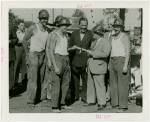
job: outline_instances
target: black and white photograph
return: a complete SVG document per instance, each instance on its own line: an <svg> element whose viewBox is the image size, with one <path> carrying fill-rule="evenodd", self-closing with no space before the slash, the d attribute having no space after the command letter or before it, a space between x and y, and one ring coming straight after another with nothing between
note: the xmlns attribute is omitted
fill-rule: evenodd
<svg viewBox="0 0 150 122"><path fill-rule="evenodd" d="M149 2L113 1L86 1L27 1L21 1L15 2L10 1L6 2L2 2L2 25L1 32L2 34L1 49L1 111L2 121L138 121L147 121L149 118L149 17Z"/></svg>
<svg viewBox="0 0 150 122"><path fill-rule="evenodd" d="M143 95L142 54L143 12L143 8L90 8L91 4L79 4L76 9L74 8L10 8L8 13L9 19L8 23L9 31L9 112L12 113L141 113L143 109Z"/></svg>

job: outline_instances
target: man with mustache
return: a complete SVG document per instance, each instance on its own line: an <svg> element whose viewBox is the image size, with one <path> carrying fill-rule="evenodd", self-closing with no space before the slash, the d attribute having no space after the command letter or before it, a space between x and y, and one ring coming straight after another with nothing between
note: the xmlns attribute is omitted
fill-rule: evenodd
<svg viewBox="0 0 150 122"><path fill-rule="evenodd" d="M88 20L85 18L81 18L79 21L79 25L80 29L73 32L70 39L69 44L69 48L71 48L70 52L71 58L72 69L73 85L74 85L72 89L72 96L75 102L79 100L79 92L80 76L82 79L82 87L81 96L81 100L86 103L87 101L87 72L86 72L88 56L86 52L81 52L75 48L73 47L76 46L86 49L90 49L91 44L93 39L93 36L92 31L91 31L87 29L88 25Z"/></svg>
<svg viewBox="0 0 150 122"><path fill-rule="evenodd" d="M116 112L121 113L128 109L128 96L130 80L130 46L130 42L129 38L127 34L123 33L123 29L124 29L123 23L121 19L116 19L114 22L113 26L112 37L111 45L112 47L110 58L109 66L110 76L110 84L111 100L111 104L112 108L118 108L120 109Z"/></svg>
<svg viewBox="0 0 150 122"><path fill-rule="evenodd" d="M30 106L34 106L35 102L35 100L38 96L39 98L41 93L40 86L41 88L41 83L43 82L45 67L44 58L45 60L45 51L46 43L48 38L48 34L49 30L46 25L49 19L49 15L48 11L43 9L39 13L39 23L37 24L31 25L27 31L23 39L23 44L25 51L27 59L27 63L26 61L29 70L28 75L27 95L27 104ZM27 41L30 39L30 50L28 47ZM38 91L39 91L38 95L36 98L37 92Z"/></svg>

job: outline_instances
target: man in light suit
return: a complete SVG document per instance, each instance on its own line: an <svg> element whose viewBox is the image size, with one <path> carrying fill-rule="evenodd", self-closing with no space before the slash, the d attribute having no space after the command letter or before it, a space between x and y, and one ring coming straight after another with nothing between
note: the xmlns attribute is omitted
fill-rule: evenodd
<svg viewBox="0 0 150 122"><path fill-rule="evenodd" d="M105 108L106 106L106 92L105 79L105 75L107 71L107 59L110 53L111 49L110 42L106 39L103 37L104 33L103 24L101 25L99 25L94 28L94 38L96 38L95 44L94 41L91 46L91 50L89 50L87 51L89 55L88 66L88 73L87 90L87 104L84 104L84 106L88 106L93 105L96 103L96 99L97 97L98 106L98 110L101 110Z"/></svg>

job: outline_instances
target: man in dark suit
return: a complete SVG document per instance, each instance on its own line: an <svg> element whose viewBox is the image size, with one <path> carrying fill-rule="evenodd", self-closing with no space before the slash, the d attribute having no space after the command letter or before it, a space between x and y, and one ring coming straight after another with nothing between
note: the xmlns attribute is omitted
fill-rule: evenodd
<svg viewBox="0 0 150 122"><path fill-rule="evenodd" d="M14 62L16 58L15 46L18 42L17 35L16 36L17 26L15 25L16 21L17 20L13 20L12 24L9 24L9 89L10 91L12 87L13 88L15 82L14 81Z"/></svg>
<svg viewBox="0 0 150 122"><path fill-rule="evenodd" d="M79 91L80 77L81 75L82 81L81 101L86 102L87 92L87 74L86 70L88 57L87 53L82 51L76 50L74 46L77 46L85 49L89 49L90 48L93 37L92 31L91 31L87 29L88 25L88 20L85 18L81 18L79 21L79 25L80 29L73 32L70 39L69 44L69 48L72 48L71 52L70 50L71 59L72 69L73 85L74 85L72 89L72 96L75 101L78 101L79 99Z"/></svg>

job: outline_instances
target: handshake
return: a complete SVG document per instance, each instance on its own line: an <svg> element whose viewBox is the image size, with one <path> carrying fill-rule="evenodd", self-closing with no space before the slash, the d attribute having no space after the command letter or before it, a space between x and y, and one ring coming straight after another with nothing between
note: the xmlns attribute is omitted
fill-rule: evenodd
<svg viewBox="0 0 150 122"><path fill-rule="evenodd" d="M92 55L92 51L91 50L87 50L83 48L79 47L75 45L73 47L69 48L68 47L68 51L75 50L80 50L79 54L80 53L83 51L87 52L89 55Z"/></svg>

